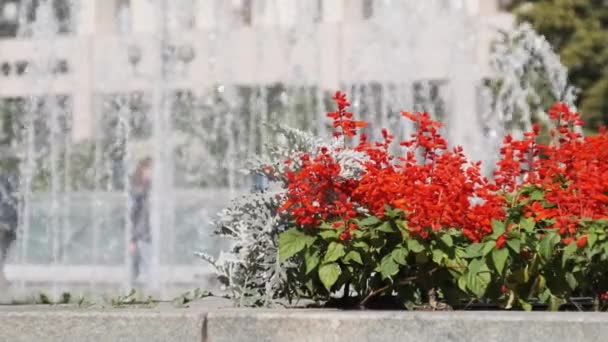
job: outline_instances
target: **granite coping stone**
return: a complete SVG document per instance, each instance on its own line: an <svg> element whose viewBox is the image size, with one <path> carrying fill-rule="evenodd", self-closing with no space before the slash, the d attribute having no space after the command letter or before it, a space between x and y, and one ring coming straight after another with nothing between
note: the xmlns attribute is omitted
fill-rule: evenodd
<svg viewBox="0 0 608 342"><path fill-rule="evenodd" d="M0 341L189 341L210 342L233 341L405 341L496 341L573 342L580 341L603 342L608 341L608 314L567 312L554 313L536 312L531 313L495 311L489 312L461 312L347 311L316 309L236 309L221 301L204 301L187 308L175 308L169 305L161 305L151 308L98 308L88 309L69 307L31 306L0 306Z"/></svg>

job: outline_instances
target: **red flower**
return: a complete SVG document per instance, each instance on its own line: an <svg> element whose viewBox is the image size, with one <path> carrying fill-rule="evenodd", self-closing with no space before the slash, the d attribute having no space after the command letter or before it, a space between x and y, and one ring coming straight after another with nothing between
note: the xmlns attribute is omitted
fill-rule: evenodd
<svg viewBox="0 0 608 342"><path fill-rule="evenodd" d="M339 237L341 241L349 240L353 237L352 236L349 230L345 230L345 231L341 233Z"/></svg>
<svg viewBox="0 0 608 342"><path fill-rule="evenodd" d="M502 293L506 293L508 290L507 286L506 285L502 285L501 287L501 291Z"/></svg>
<svg viewBox="0 0 608 342"><path fill-rule="evenodd" d="M496 245L497 249L502 249L506 243L507 242L507 238L506 234L503 234L499 236L496 241Z"/></svg>
<svg viewBox="0 0 608 342"><path fill-rule="evenodd" d="M546 146L536 142L541 129L537 124L519 140L507 135L503 143L492 182L482 175L480 163L468 160L460 147L448 149L448 143L439 130L442 124L433 120L428 113L400 113L415 124L416 131L399 144L405 150L397 155L391 153L394 137L384 128L379 141L371 141L361 132L359 141L352 151L366 156L356 177L344 178L341 161L327 148L293 157L286 164L287 170L281 179L286 182L287 192L280 210L303 229L313 229L323 222L336 222L333 227L344 229L340 236L342 240L352 239L352 231L359 229L351 223L362 211L382 218L387 208L399 209L406 223L408 234L422 238L434 236L433 231L456 228L472 241L478 242L493 232L492 219L504 220L512 209L523 207L523 216L534 219L539 227L555 228L562 236L562 242L567 245L573 241L571 236L581 235L581 220L608 218L608 135L606 131L591 137L582 137L577 131L582 122L579 115L563 104L556 104L548 112L555 126L550 132L553 142ZM353 113L346 111L350 104L343 93L337 91L334 97L338 110L328 113L336 130L335 136L354 137L367 123L353 119ZM497 249L504 248L507 238L503 233L496 241ZM584 235L576 242L579 247L586 245L588 239Z"/></svg>
<svg viewBox="0 0 608 342"><path fill-rule="evenodd" d="M583 235L577 240L576 244L578 248L582 248L586 246L587 244L587 235Z"/></svg>
<svg viewBox="0 0 608 342"><path fill-rule="evenodd" d="M355 136L358 128L362 128L367 126L367 122L363 121L352 120L353 114L350 112L345 111L350 105L346 97L347 96L338 90L333 97L333 100L336 102L338 109L336 112L331 112L326 115L333 120L333 128L340 128L341 131L334 132L335 137L343 136L347 137L351 137Z"/></svg>

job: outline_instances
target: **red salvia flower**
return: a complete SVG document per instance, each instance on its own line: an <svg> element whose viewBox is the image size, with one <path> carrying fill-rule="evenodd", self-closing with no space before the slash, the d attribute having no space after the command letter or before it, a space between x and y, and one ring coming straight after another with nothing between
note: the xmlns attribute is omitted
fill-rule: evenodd
<svg viewBox="0 0 608 342"><path fill-rule="evenodd" d="M361 121L353 120L353 115L351 112L347 112L347 109L350 105L345 95L338 90L333 97L333 99L337 105L337 111L328 113L327 116L333 120L333 128L339 128L340 130L334 132L334 136L338 137L342 136L347 137L352 137L356 135L358 128L362 128L367 126L366 121Z"/></svg>
<svg viewBox="0 0 608 342"><path fill-rule="evenodd" d="M407 139L398 144L406 149L401 155L395 156L390 152L394 137L385 129L381 130L382 141L370 142L365 134L360 134L358 144L351 149L366 156L362 171L357 177L345 179L341 175L342 167L327 148L322 148L313 155L304 154L285 163L288 169L285 175L288 193L280 210L289 214L298 225L306 229L313 229L323 222L333 222L336 229L343 229L339 239L350 240L356 227L351 223L359 212L367 212L382 218L387 207L402 209L409 234L426 238L430 232L450 228L457 228L472 241L477 242L492 232L492 219L505 220L508 208L518 202L505 202L506 195L520 194L522 189L539 189L543 194L542 198L515 195L516 200L522 201L523 215L534 219L537 223L557 229L562 236L563 244L569 244L577 233L582 219L608 218L608 134L605 130L592 137L584 137L576 131L582 123L579 115L563 104L556 104L548 112L556 126L550 131L553 141L550 145L539 145L536 140L541 130L537 124L519 140L507 135L500 150L501 158L497 163L493 182L481 175L480 163L468 161L460 147L449 149L448 144L439 131L441 124L431 119L428 113L400 113L413 122L418 129ZM327 114L333 121L336 136L354 137L367 123L353 119L353 114L347 111L350 104L343 93L337 91L333 98L338 110ZM504 248L507 236L501 235L496 242L497 248ZM586 237L580 237L576 244L586 244Z"/></svg>
<svg viewBox="0 0 608 342"><path fill-rule="evenodd" d="M503 234L499 236L496 241L496 248L498 249L502 249L505 245L507 241L507 236L504 234Z"/></svg>
<svg viewBox="0 0 608 342"><path fill-rule="evenodd" d="M587 244L587 239L588 241L587 235L583 235L577 240L576 244L578 248L582 248L586 246Z"/></svg>

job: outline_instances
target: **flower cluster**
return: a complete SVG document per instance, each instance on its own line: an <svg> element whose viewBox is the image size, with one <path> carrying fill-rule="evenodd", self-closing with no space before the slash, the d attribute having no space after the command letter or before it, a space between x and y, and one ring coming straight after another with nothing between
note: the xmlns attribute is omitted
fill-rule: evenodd
<svg viewBox="0 0 608 342"><path fill-rule="evenodd" d="M405 148L403 156L393 156L389 151L393 138L386 129L382 130L383 142L370 143L363 133L354 150L368 156L363 165L364 172L357 178L341 179L340 165L325 148L320 149L317 155L311 158L308 154L301 155L302 164L298 168L287 172L288 188L287 198L281 209L288 211L298 225L307 228L318 226L323 222L332 222L341 227L346 227L346 233L340 236L348 239L351 235L348 231L355 226L351 221L358 213L367 212L382 218L386 208L397 208L404 213L410 234L426 237L429 233L446 227L460 228L473 242L492 232L491 219L504 219L503 196L496 192L497 188L480 174L480 163L472 163L467 160L461 148L448 149L447 141L439 133L440 123L431 119L428 113L412 113L402 112L402 116L414 122L418 128L411 138L399 144ZM344 94L337 92L334 97L338 110L327 115L334 120L335 136L354 138L357 134L356 128L365 127L366 123L352 119L353 115L347 111L349 104Z"/></svg>
<svg viewBox="0 0 608 342"><path fill-rule="evenodd" d="M361 121L353 120L353 112L347 112L347 109L350 105L345 94L339 91L333 96L333 100L337 103L337 111L328 113L327 116L333 120L333 127L341 129L334 132L335 137L343 136L344 138L348 137L352 137L356 135L357 128L367 127L367 122Z"/></svg>
<svg viewBox="0 0 608 342"><path fill-rule="evenodd" d="M300 156L301 164L297 173L290 170L286 172L288 185L288 198L279 210L289 210L296 223L301 226L307 228L318 226L322 222L337 217L341 217L345 219L354 218L356 215L353 204L350 200L353 187L352 180L344 179L340 176L341 172L341 166L329 153L327 148L323 147L317 156L313 160L307 153Z"/></svg>
<svg viewBox="0 0 608 342"><path fill-rule="evenodd" d="M389 149L393 139L386 129L382 130L383 142L370 143L363 133L354 150L365 154L368 158L363 167L365 172L357 178L345 179L341 177L341 166L326 148L321 148L316 156L300 155L302 163L298 168L287 172L288 188L287 199L281 208L289 213L300 226L310 228L327 221L344 223L347 228L350 220L363 211L382 218L386 208L396 208L403 211L410 234L426 237L429 232L447 228L458 228L474 242L492 232L491 220L505 220L508 204L504 194L516 193L529 185L543 190L543 199L529 200L524 209L527 217L550 222L566 238L575 233L580 219L608 218L608 164L603 161L608 160L608 135L603 132L596 136L584 138L574 130L582 124L579 116L563 104L555 104L548 113L558 126L550 131L555 143L548 145L539 145L536 140L541 128L537 125L520 140L507 136L500 151L502 158L498 161L493 182L480 174L480 163L468 161L460 147L449 149L447 142L439 133L440 123L431 119L429 113L414 113L402 112L402 116L414 122L418 128L410 139L399 143L406 149L401 157L391 155ZM346 111L350 104L343 93L337 92L334 97L338 110L327 115L334 120L335 136L356 137L358 127L366 127L366 122L353 120L353 114Z"/></svg>
<svg viewBox="0 0 608 342"><path fill-rule="evenodd" d="M360 306L366 306L374 296L396 293L407 301L426 299L433 303L438 292L443 300L455 304L464 298L491 299L507 308L516 307L530 309L533 299L556 310L572 296L594 296L608 307L608 161L608 134L603 128L596 136L584 136L578 132L582 123L579 115L564 104L557 103L547 112L555 127L549 128L551 144L538 143L542 126L536 125L520 139L509 136L505 137L492 179L482 176L480 163L468 160L460 146L451 148L440 132L441 124L433 120L428 113L400 113L417 127L416 132L398 144L402 152L394 154L394 138L388 130L382 128L380 141L373 142L358 130L368 124L354 119L348 109L350 105L345 95L338 91L334 97L338 110L327 115L335 122L334 144L321 145L287 161L283 174L285 192L278 212L287 228L279 237L279 262L291 260L295 268L292 276L299 291L312 297L327 296L338 289L352 287L354 292L363 296Z"/></svg>
<svg viewBox="0 0 608 342"><path fill-rule="evenodd" d="M578 234L584 220L596 220L608 217L608 153L608 134L602 129L598 135L584 137L576 131L582 124L579 114L573 111L566 105L557 103L548 112L556 127L549 131L553 142L548 145L539 145L534 142L539 132L538 126L522 140L515 140L507 135L501 152L503 157L496 172L497 183L506 191L521 193L521 189L536 188L536 197L531 198L525 194L520 195L526 202L524 209L526 217L532 217L537 222L547 223L548 228L557 228L565 244L572 242ZM578 244L584 246L584 235Z"/></svg>

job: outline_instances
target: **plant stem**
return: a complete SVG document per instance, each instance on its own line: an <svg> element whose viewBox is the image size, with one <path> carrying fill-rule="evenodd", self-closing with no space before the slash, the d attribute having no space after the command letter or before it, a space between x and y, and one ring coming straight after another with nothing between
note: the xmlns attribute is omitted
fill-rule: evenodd
<svg viewBox="0 0 608 342"><path fill-rule="evenodd" d="M387 285L369 293L359 304L361 308L364 308L367 303L372 299L377 296L391 287L391 285ZM403 278L396 282L396 284L403 285L408 284L419 278L416 276L409 276L411 277ZM427 272L429 276L433 274L441 268L436 267ZM457 269L461 267L450 267L450 269ZM434 293L434 288L433 291Z"/></svg>
<svg viewBox="0 0 608 342"><path fill-rule="evenodd" d="M391 285L387 285L383 287L382 287L371 292L360 302L360 308L364 308L367 303L372 299L378 295L385 291L391 287ZM413 276L411 277L405 278L399 281L398 284L402 285L410 283L418 278L417 276Z"/></svg>
<svg viewBox="0 0 608 342"><path fill-rule="evenodd" d="M363 309L369 301L375 297L389 288L390 288L390 285L387 285L383 287L375 290L371 292L360 302L359 306Z"/></svg>

